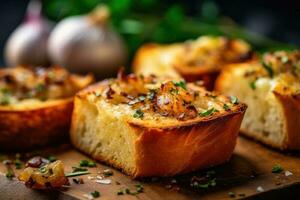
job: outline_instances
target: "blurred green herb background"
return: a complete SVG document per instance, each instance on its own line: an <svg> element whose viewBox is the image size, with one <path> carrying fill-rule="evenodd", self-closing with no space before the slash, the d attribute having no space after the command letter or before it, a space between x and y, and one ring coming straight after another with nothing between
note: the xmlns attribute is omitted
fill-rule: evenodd
<svg viewBox="0 0 300 200"><path fill-rule="evenodd" d="M237 24L229 18L225 16L220 16L219 9L217 3L211 0L202 1L197 8L185 1L173 0L175 1L143 0L63 0L43 0L43 10L47 17L56 22L68 16L84 14L89 12L95 8L98 4L105 4L111 9L111 24L123 37L127 45L131 57L137 49L143 44L149 42L168 43L182 41L199 37L201 35L223 35L234 38L241 38L251 43L256 51L261 52L268 50L285 49L291 49L295 48L294 46L276 41L265 37L256 33L247 30Z"/></svg>

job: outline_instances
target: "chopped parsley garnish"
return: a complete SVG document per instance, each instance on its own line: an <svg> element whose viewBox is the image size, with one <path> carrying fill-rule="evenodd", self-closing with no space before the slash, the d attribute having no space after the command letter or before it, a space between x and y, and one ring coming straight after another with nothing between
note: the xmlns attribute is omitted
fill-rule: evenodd
<svg viewBox="0 0 300 200"><path fill-rule="evenodd" d="M21 169L23 165L22 161L19 159L15 159L14 162L16 169Z"/></svg>
<svg viewBox="0 0 300 200"><path fill-rule="evenodd" d="M239 102L238 98L234 96L230 96L230 100L232 104L238 104Z"/></svg>
<svg viewBox="0 0 300 200"><path fill-rule="evenodd" d="M138 97L139 101L143 101L147 98L146 97L142 95Z"/></svg>
<svg viewBox="0 0 300 200"><path fill-rule="evenodd" d="M106 175L104 176L108 177L113 175L113 171L109 169L105 169L104 171L103 169L103 175Z"/></svg>
<svg viewBox="0 0 300 200"><path fill-rule="evenodd" d="M144 114L142 110L141 109L137 109L133 115L134 118L138 118L142 119L144 116Z"/></svg>
<svg viewBox="0 0 300 200"><path fill-rule="evenodd" d="M9 168L8 169L6 175L7 178L11 180L15 175L14 174L13 170Z"/></svg>
<svg viewBox="0 0 300 200"><path fill-rule="evenodd" d="M249 83L250 88L254 90L256 89L256 81L253 81Z"/></svg>
<svg viewBox="0 0 300 200"><path fill-rule="evenodd" d="M173 95L178 95L179 93L179 91L177 89L173 88L170 90L170 93Z"/></svg>
<svg viewBox="0 0 300 200"><path fill-rule="evenodd" d="M43 84L41 83L37 85L36 84L35 90L38 92L43 92L46 88L47 87Z"/></svg>
<svg viewBox="0 0 300 200"><path fill-rule="evenodd" d="M195 182L190 185L195 188L208 189L209 187L213 187L216 186L216 180L215 178L210 180L209 180L205 183L201 183Z"/></svg>
<svg viewBox="0 0 300 200"><path fill-rule="evenodd" d="M147 98L151 100L153 100L156 93L156 90L154 89L150 89L148 93L147 94Z"/></svg>
<svg viewBox="0 0 300 200"><path fill-rule="evenodd" d="M199 115L203 117L208 116L209 116L215 112L217 112L217 110L213 107L209 109L200 113Z"/></svg>
<svg viewBox="0 0 300 200"><path fill-rule="evenodd" d="M274 73L274 72L271 66L266 64L265 62L262 62L263 67L265 68L271 78L273 77Z"/></svg>
<svg viewBox="0 0 300 200"><path fill-rule="evenodd" d="M183 88L184 90L188 90L187 89L185 81L181 81L177 82L173 82L175 86Z"/></svg>
<svg viewBox="0 0 300 200"><path fill-rule="evenodd" d="M226 103L223 105L223 109L226 111L230 110L230 108Z"/></svg>
<svg viewBox="0 0 300 200"><path fill-rule="evenodd" d="M277 164L275 165L274 165L272 169L272 173L279 173L283 171L283 169L281 165Z"/></svg>
<svg viewBox="0 0 300 200"><path fill-rule="evenodd" d="M47 159L51 162L53 162L57 160L57 158L53 156L48 156L48 158Z"/></svg>
<svg viewBox="0 0 300 200"><path fill-rule="evenodd" d="M73 171L71 172L79 172L88 171L86 168L78 167L72 167Z"/></svg>
<svg viewBox="0 0 300 200"><path fill-rule="evenodd" d="M76 171L78 172L73 172L65 174L66 177L70 177L79 176L89 174L91 173L87 171Z"/></svg>
<svg viewBox="0 0 300 200"><path fill-rule="evenodd" d="M82 160L79 162L79 166L82 167L96 167L96 163L94 161Z"/></svg>
<svg viewBox="0 0 300 200"><path fill-rule="evenodd" d="M97 198L100 197L100 193L99 192L95 190L96 191L91 192L90 194L91 194L93 198Z"/></svg>
<svg viewBox="0 0 300 200"><path fill-rule="evenodd" d="M118 190L116 194L119 195L129 194L130 195L138 195L139 193L143 193L144 191L144 189L142 185L141 184L137 184L136 186L135 184L136 189L135 191L131 191L129 188L121 189L119 191Z"/></svg>

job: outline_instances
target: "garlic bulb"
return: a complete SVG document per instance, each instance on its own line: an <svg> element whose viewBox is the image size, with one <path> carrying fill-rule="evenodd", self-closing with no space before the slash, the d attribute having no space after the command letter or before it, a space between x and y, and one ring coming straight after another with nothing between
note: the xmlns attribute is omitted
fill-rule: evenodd
<svg viewBox="0 0 300 200"><path fill-rule="evenodd" d="M123 42L118 34L111 29L106 23L109 15L109 10L105 7L101 6L96 8L93 12L87 15L70 17L63 20L55 27L49 39L48 47L48 51L51 59L54 64L58 64L64 66L73 72L81 73L92 72L99 78L107 77L113 75L121 65L125 64L126 60L126 53Z"/></svg>
<svg viewBox="0 0 300 200"><path fill-rule="evenodd" d="M15 30L11 35L8 40L5 47L5 59L7 64L11 66L22 65L29 65L34 66L47 65L49 62L47 54L47 41L50 34L51 28L51 23L41 17L41 5L40 1L35 0L30 2L27 10L25 22L18 26Z"/></svg>

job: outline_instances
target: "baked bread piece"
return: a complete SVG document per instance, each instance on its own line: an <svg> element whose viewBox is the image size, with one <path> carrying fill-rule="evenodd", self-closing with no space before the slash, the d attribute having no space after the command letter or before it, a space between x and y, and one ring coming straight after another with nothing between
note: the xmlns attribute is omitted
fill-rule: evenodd
<svg viewBox="0 0 300 200"><path fill-rule="evenodd" d="M133 75L125 76L120 73L117 79L106 80L90 87L78 93L75 98L74 111L72 116L71 135L71 140L75 147L88 154L93 158L111 165L134 177L161 176L170 176L209 167L223 163L229 160L235 146L239 128L247 105L238 102L236 98L223 96L208 92L203 88L191 83L167 81L161 82L153 76L146 77Z"/></svg>
<svg viewBox="0 0 300 200"><path fill-rule="evenodd" d="M229 95L235 95L249 106L241 127L242 133L266 144L279 149L300 149L300 60L300 51L290 53L281 51L264 55L262 62L258 61L242 64L232 65L222 72L216 83L216 89Z"/></svg>
<svg viewBox="0 0 300 200"><path fill-rule="evenodd" d="M76 92L90 84L93 80L92 75L81 76L70 74L64 69L59 67L43 68L17 67L13 68L0 69L0 149L11 150L19 150L32 148L46 145L54 142L58 143L66 140L68 136L73 106L73 96Z"/></svg>
<svg viewBox="0 0 300 200"><path fill-rule="evenodd" d="M207 89L212 90L214 86L214 82L220 71L226 65L230 63L244 62L253 58L253 54L249 45L242 40L230 39L223 37L215 37L203 36L195 40L187 41L187 42L168 45L148 44L142 47L136 54L133 64L133 71L137 74L141 74L145 75L154 74L158 76L162 76L171 77L178 80L184 78L186 81L191 82L199 80L202 80L204 85Z"/></svg>

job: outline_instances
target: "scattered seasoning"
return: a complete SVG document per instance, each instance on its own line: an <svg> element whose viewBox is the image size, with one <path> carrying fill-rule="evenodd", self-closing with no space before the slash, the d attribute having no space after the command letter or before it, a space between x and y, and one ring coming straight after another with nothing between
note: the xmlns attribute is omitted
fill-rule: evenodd
<svg viewBox="0 0 300 200"><path fill-rule="evenodd" d="M175 86L183 88L184 90L188 90L187 89L185 81L181 81L177 82L173 82Z"/></svg>
<svg viewBox="0 0 300 200"><path fill-rule="evenodd" d="M94 161L82 160L79 162L79 166L82 167L96 167L96 163Z"/></svg>
<svg viewBox="0 0 300 200"><path fill-rule="evenodd" d="M151 100L153 100L156 93L156 90L154 89L150 89L148 93L147 94L147 98Z"/></svg>
<svg viewBox="0 0 300 200"><path fill-rule="evenodd" d="M88 171L88 169L80 167L72 167L73 171L71 172L79 172Z"/></svg>
<svg viewBox="0 0 300 200"><path fill-rule="evenodd" d="M208 116L209 116L215 112L217 112L217 110L213 107L209 109L200 113L199 115L203 117Z"/></svg>
<svg viewBox="0 0 300 200"><path fill-rule="evenodd" d="M51 162L53 162L57 160L57 158L53 156L50 155L50 157L49 155L47 159Z"/></svg>
<svg viewBox="0 0 300 200"><path fill-rule="evenodd" d="M18 158L14 160L15 168L17 169L21 169L23 165L23 162L19 159Z"/></svg>
<svg viewBox="0 0 300 200"><path fill-rule="evenodd" d="M228 196L232 198L235 198L236 196L237 195L233 192L228 192Z"/></svg>
<svg viewBox="0 0 300 200"><path fill-rule="evenodd" d="M285 171L285 173L284 173L286 177L289 176L293 175L293 173L289 171Z"/></svg>
<svg viewBox="0 0 300 200"><path fill-rule="evenodd" d="M256 192L263 192L265 190L261 187L263 186L258 186L256 190L258 191Z"/></svg>
<svg viewBox="0 0 300 200"><path fill-rule="evenodd" d="M230 107L226 104L224 104L223 107L224 110L226 111L230 110Z"/></svg>
<svg viewBox="0 0 300 200"><path fill-rule="evenodd" d="M170 93L173 95L178 95L179 93L179 91L177 89L173 88L170 90Z"/></svg>
<svg viewBox="0 0 300 200"><path fill-rule="evenodd" d="M91 192L90 194L91 194L93 198L97 198L100 197L100 193L99 192L95 190L96 191Z"/></svg>
<svg viewBox="0 0 300 200"><path fill-rule="evenodd" d="M283 171L283 167L282 169L281 165L277 164L275 165L274 165L272 169L272 173L279 173Z"/></svg>
<svg viewBox="0 0 300 200"><path fill-rule="evenodd" d="M103 175L107 177L108 177L113 175L113 171L109 169L104 169L103 171Z"/></svg>
<svg viewBox="0 0 300 200"><path fill-rule="evenodd" d="M230 102L233 104L238 104L239 102L238 98L235 96L230 96Z"/></svg>
<svg viewBox="0 0 300 200"><path fill-rule="evenodd" d="M76 171L78 172L73 172L65 174L66 177L71 177L83 175L90 174L90 172L86 171Z"/></svg>
<svg viewBox="0 0 300 200"><path fill-rule="evenodd" d="M107 185L111 184L112 181L109 179L99 179L95 181L97 182L95 183L99 183L102 184Z"/></svg>
<svg viewBox="0 0 300 200"><path fill-rule="evenodd" d="M82 178L73 178L72 181L77 184L84 184L84 182Z"/></svg>
<svg viewBox="0 0 300 200"><path fill-rule="evenodd" d="M7 168L7 170L6 177L10 180L12 180L13 177L15 177L13 170L11 168Z"/></svg>
<svg viewBox="0 0 300 200"><path fill-rule="evenodd" d="M144 101L146 98L146 96L142 95L138 97L139 101Z"/></svg>
<svg viewBox="0 0 300 200"><path fill-rule="evenodd" d="M138 118L142 119L144 115L143 111L141 109L137 109L133 115L134 118Z"/></svg>
<svg viewBox="0 0 300 200"><path fill-rule="evenodd" d="M272 67L264 62L262 62L263 67L265 68L271 78L273 77L274 73Z"/></svg>
<svg viewBox="0 0 300 200"><path fill-rule="evenodd" d="M43 84L41 83L37 85L36 84L35 90L40 93L41 92L43 92L46 88L47 87Z"/></svg>
<svg viewBox="0 0 300 200"><path fill-rule="evenodd" d="M133 195L138 195L139 193L143 193L144 191L144 189L142 185L141 184L137 184L135 185L136 189L135 191L131 191L129 188L121 189L116 192L117 195L122 195L126 194Z"/></svg>
<svg viewBox="0 0 300 200"><path fill-rule="evenodd" d="M256 81L253 81L249 83L250 88L253 90L257 89L256 88Z"/></svg>

